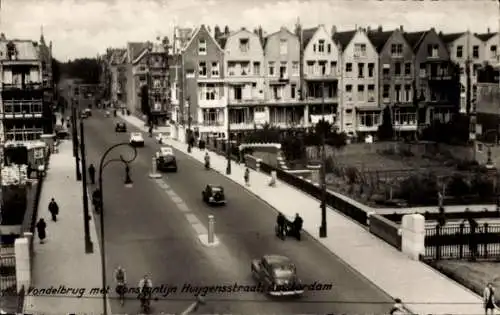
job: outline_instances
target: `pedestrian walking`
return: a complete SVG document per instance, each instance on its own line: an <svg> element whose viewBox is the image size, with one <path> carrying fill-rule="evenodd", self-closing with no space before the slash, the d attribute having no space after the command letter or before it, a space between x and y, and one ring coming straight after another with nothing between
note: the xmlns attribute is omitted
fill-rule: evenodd
<svg viewBox="0 0 500 315"><path fill-rule="evenodd" d="M250 171L249 173L249 169L247 166L245 169L244 178L245 184L246 186L250 186L249 177Z"/></svg>
<svg viewBox="0 0 500 315"><path fill-rule="evenodd" d="M61 117L61 125L64 126L65 119L63 118L65 117Z"/></svg>
<svg viewBox="0 0 500 315"><path fill-rule="evenodd" d="M277 217L277 222L276 220L277 226L277 233L279 237L283 240L285 239L285 223L286 219L284 215L280 212Z"/></svg>
<svg viewBox="0 0 500 315"><path fill-rule="evenodd" d="M89 168L88 166L88 171L92 186L93 185L95 184L95 172L96 172L95 168L93 164L90 164Z"/></svg>
<svg viewBox="0 0 500 315"><path fill-rule="evenodd" d="M57 216L59 213L59 208L57 203L56 203L54 198L52 198L50 204L49 202L48 209L51 214L52 218L52 219L54 222L57 221Z"/></svg>
<svg viewBox="0 0 500 315"><path fill-rule="evenodd" d="M303 224L303 220L297 212L293 223L294 229L294 233L297 240L300 241L301 239L301 231Z"/></svg>
<svg viewBox="0 0 500 315"><path fill-rule="evenodd" d="M39 239L40 239L40 243L42 243L43 244L46 237L46 223L43 218L40 218L36 225L36 227Z"/></svg>
<svg viewBox="0 0 500 315"><path fill-rule="evenodd" d="M488 311L490 311L490 314L494 314L494 310L497 308L495 298L495 290L492 283L488 283L484 290L483 295L483 300L485 312L486 315L488 315Z"/></svg>

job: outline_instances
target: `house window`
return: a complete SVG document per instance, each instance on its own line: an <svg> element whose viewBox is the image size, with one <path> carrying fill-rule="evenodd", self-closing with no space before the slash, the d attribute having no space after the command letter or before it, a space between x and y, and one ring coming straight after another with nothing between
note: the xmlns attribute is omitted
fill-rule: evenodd
<svg viewBox="0 0 500 315"><path fill-rule="evenodd" d="M316 44L313 44L313 52L316 52L317 48L316 50Z"/></svg>
<svg viewBox="0 0 500 315"><path fill-rule="evenodd" d="M346 63L346 72L352 72L352 63Z"/></svg>
<svg viewBox="0 0 500 315"><path fill-rule="evenodd" d="M258 76L259 74L260 76L260 62L253 62L253 74Z"/></svg>
<svg viewBox="0 0 500 315"><path fill-rule="evenodd" d="M394 65L394 75L397 76L401 76L401 63L397 62Z"/></svg>
<svg viewBox="0 0 500 315"><path fill-rule="evenodd" d="M292 61L292 75L295 76L299 76L300 73L299 68L299 62L294 61L293 63Z"/></svg>
<svg viewBox="0 0 500 315"><path fill-rule="evenodd" d="M239 43L239 47L240 51L245 53L249 51L249 39L247 38L240 38Z"/></svg>
<svg viewBox="0 0 500 315"><path fill-rule="evenodd" d="M200 100L216 100L217 98L217 90L215 84L202 84L199 86L200 90Z"/></svg>
<svg viewBox="0 0 500 315"><path fill-rule="evenodd" d="M403 44L391 44L391 56L394 57L402 57L403 55Z"/></svg>
<svg viewBox="0 0 500 315"><path fill-rule="evenodd" d="M285 55L289 52L287 52L288 45L286 44L288 44L286 39L281 39L280 42L280 53L281 55Z"/></svg>
<svg viewBox="0 0 500 315"><path fill-rule="evenodd" d="M268 62L268 75L270 76L274 76L275 74L275 62Z"/></svg>
<svg viewBox="0 0 500 315"><path fill-rule="evenodd" d="M325 40L319 40L318 43L318 52L323 53L325 52Z"/></svg>
<svg viewBox="0 0 500 315"><path fill-rule="evenodd" d="M204 77L208 76L207 75L207 67L206 62L199 62L199 68L198 66L199 72L199 76Z"/></svg>
<svg viewBox="0 0 500 315"><path fill-rule="evenodd" d="M390 75L390 64L383 64L383 68L382 73L384 79L389 79Z"/></svg>
<svg viewBox="0 0 500 315"><path fill-rule="evenodd" d="M311 75L313 74L314 68L314 61L307 61L307 73Z"/></svg>
<svg viewBox="0 0 500 315"><path fill-rule="evenodd" d="M360 101L364 101L364 85L358 85L357 88L357 100Z"/></svg>
<svg viewBox="0 0 500 315"><path fill-rule="evenodd" d="M479 46L475 45L473 47L472 57L476 59L479 58Z"/></svg>
<svg viewBox="0 0 500 315"><path fill-rule="evenodd" d="M327 52L330 53L331 53L331 45L329 42L327 45Z"/></svg>
<svg viewBox="0 0 500 315"><path fill-rule="evenodd" d="M358 63L358 76L359 78L363 78L364 76L364 63Z"/></svg>
<svg viewBox="0 0 500 315"><path fill-rule="evenodd" d="M373 63L368 63L368 77L372 78L373 76L374 78L374 74L375 64Z"/></svg>
<svg viewBox="0 0 500 315"><path fill-rule="evenodd" d="M404 101L409 102L412 100L412 94L411 96L412 89L411 85L405 85L404 88Z"/></svg>
<svg viewBox="0 0 500 315"><path fill-rule="evenodd" d="M294 99L296 98L296 86L297 85L293 84L291 86L291 98Z"/></svg>
<svg viewBox="0 0 500 315"><path fill-rule="evenodd" d="M384 85L383 86L383 91L382 95L383 99L386 99L390 97L389 95L390 93L390 85L386 84Z"/></svg>
<svg viewBox="0 0 500 315"><path fill-rule="evenodd" d="M206 55L207 53L207 43L205 39L200 39L198 42L198 54L201 55Z"/></svg>
<svg viewBox="0 0 500 315"><path fill-rule="evenodd" d="M368 94L368 102L374 102L375 100L375 85L371 84L367 86Z"/></svg>
<svg viewBox="0 0 500 315"><path fill-rule="evenodd" d="M242 76L246 76L250 74L250 63L248 62L243 62L240 64L241 70L241 74Z"/></svg>
<svg viewBox="0 0 500 315"><path fill-rule="evenodd" d="M236 63L232 62L228 62L228 74L229 76L233 76L236 75Z"/></svg>
<svg viewBox="0 0 500 315"><path fill-rule="evenodd" d="M354 56L357 57L366 57L366 44L364 44L358 43L360 44L355 44L354 51Z"/></svg>
<svg viewBox="0 0 500 315"><path fill-rule="evenodd" d="M212 62L211 67L211 76L216 77L218 77L220 75L220 71L219 64L218 62Z"/></svg>
<svg viewBox="0 0 500 315"><path fill-rule="evenodd" d="M280 65L280 78L286 78L288 74L287 71L287 62L281 62Z"/></svg>
<svg viewBox="0 0 500 315"><path fill-rule="evenodd" d="M491 47L490 45L490 59L496 58L497 54L497 47L496 45L492 45Z"/></svg>
<svg viewBox="0 0 500 315"><path fill-rule="evenodd" d="M273 98L277 100L281 99L282 97L282 87L276 85L274 86L273 87Z"/></svg>
<svg viewBox="0 0 500 315"><path fill-rule="evenodd" d="M327 70L327 61L319 61L320 73L323 77L324 76L328 73L326 72Z"/></svg>
<svg viewBox="0 0 500 315"><path fill-rule="evenodd" d="M435 58L437 58L439 55L438 56L439 46L436 44L429 44L427 47L428 57Z"/></svg>
<svg viewBox="0 0 500 315"><path fill-rule="evenodd" d="M405 76L410 76L411 74L411 64L410 62L406 62L405 65L405 67L404 72Z"/></svg>
<svg viewBox="0 0 500 315"><path fill-rule="evenodd" d="M457 58L462 58L463 56L463 47L464 46L461 45L457 46L456 55Z"/></svg>
<svg viewBox="0 0 500 315"><path fill-rule="evenodd" d="M399 102L401 101L401 85L397 84L396 86L395 84L395 97L394 101Z"/></svg>
<svg viewBox="0 0 500 315"><path fill-rule="evenodd" d="M336 75L337 71L337 62L335 61L331 61L330 64L330 75Z"/></svg>
<svg viewBox="0 0 500 315"><path fill-rule="evenodd" d="M350 84L346 85L346 93L352 93L352 86L353 85Z"/></svg>
<svg viewBox="0 0 500 315"><path fill-rule="evenodd" d="M426 64L424 63L420 63L419 68L420 73L419 71L420 78L421 77L426 77L427 73Z"/></svg>
<svg viewBox="0 0 500 315"><path fill-rule="evenodd" d="M242 87L240 86L235 86L233 92L233 96L234 100L241 100L242 98Z"/></svg>

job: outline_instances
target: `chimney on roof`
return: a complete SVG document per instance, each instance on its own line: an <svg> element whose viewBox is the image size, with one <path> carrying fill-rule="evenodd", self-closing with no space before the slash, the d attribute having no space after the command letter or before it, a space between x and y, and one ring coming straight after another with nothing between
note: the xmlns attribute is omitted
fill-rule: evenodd
<svg viewBox="0 0 500 315"><path fill-rule="evenodd" d="M246 30L246 27L242 27L241 30L244 31Z"/></svg>
<svg viewBox="0 0 500 315"><path fill-rule="evenodd" d="M383 27L380 25L379 25L377 30L379 31L377 32L383 32Z"/></svg>
<svg viewBox="0 0 500 315"><path fill-rule="evenodd" d="M402 31L403 33L404 29L403 25L399 25L401 26L399 27L400 31Z"/></svg>
<svg viewBox="0 0 500 315"><path fill-rule="evenodd" d="M333 24L331 31L332 35L336 33L337 31L337 27L334 25Z"/></svg>
<svg viewBox="0 0 500 315"><path fill-rule="evenodd" d="M366 32L369 32L367 33L371 32L371 29L369 25L366 29Z"/></svg>

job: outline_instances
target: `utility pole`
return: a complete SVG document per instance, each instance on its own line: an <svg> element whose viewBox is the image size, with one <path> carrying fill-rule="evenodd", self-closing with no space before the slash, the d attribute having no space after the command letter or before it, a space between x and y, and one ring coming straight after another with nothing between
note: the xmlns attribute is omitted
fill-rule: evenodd
<svg viewBox="0 0 500 315"><path fill-rule="evenodd" d="M326 208L326 161L325 142L325 138L327 130L326 131L325 108L325 85L323 79L322 84L322 101L321 110L322 108L323 131L319 128L321 132L321 143L322 151L321 158L322 162L321 169L321 206L320 204L321 212L321 225L319 231L319 238L327 238L327 231Z"/></svg>
<svg viewBox="0 0 500 315"><path fill-rule="evenodd" d="M90 221L89 208L89 204L87 188L87 175L86 156L85 141L84 124L83 119L80 119L80 147L82 166L82 196L84 216L84 225L85 247L85 253L93 253L93 245L90 236L89 219Z"/></svg>

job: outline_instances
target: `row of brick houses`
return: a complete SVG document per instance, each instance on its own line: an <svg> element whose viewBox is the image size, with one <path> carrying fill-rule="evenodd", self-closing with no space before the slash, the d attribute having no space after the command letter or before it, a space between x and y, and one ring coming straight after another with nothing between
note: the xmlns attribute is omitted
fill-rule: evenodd
<svg viewBox="0 0 500 315"><path fill-rule="evenodd" d="M170 68L168 78L170 89L166 93L167 107L174 122L189 121L202 134L225 134L228 128L234 133L255 128L266 123L283 128L296 128L309 127L322 118L332 121L341 131L358 136L376 131L381 121L382 110L388 105L392 110L393 123L397 131L413 133L436 118L446 122L455 113L472 111L469 107L475 91L476 71L484 62L497 63L499 37L497 33L474 34L470 32L451 34L438 33L434 28L420 32L405 32L403 27L393 30L361 28L341 33L334 26L330 31L323 25L310 29L303 29L298 23L293 33L285 28L266 36L261 30L250 31L244 28L233 32L213 32L205 24L191 32L175 32L172 49L163 54L169 61ZM115 98L127 94L120 99L135 112L139 107L137 88L145 82L138 80L126 80L120 85L120 70L116 70ZM129 43L126 50L115 50L117 69L129 68L145 50L146 44Z"/></svg>

